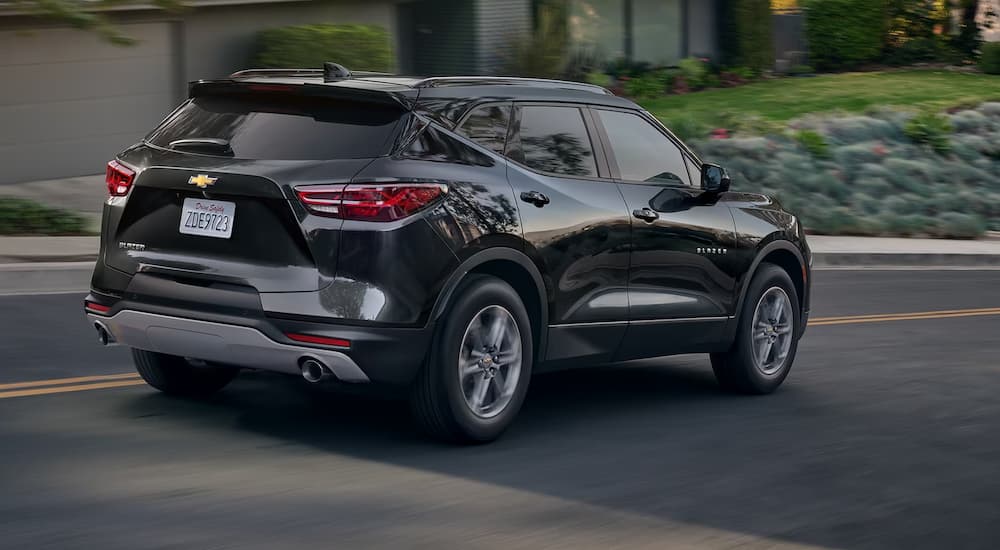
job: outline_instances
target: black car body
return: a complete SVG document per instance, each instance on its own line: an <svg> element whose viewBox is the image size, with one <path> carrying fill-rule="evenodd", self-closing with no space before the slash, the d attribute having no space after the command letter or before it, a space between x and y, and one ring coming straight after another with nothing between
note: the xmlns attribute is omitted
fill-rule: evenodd
<svg viewBox="0 0 1000 550"><path fill-rule="evenodd" d="M712 166L704 184L702 161L656 120L632 102L585 84L509 78L416 78L340 75L311 71L243 71L226 80L192 82L189 99L144 140L122 152L109 165L109 198L104 208L101 249L85 310L104 338L141 350L220 364L300 374L305 359L317 359L324 372L344 382L411 386L432 353L436 330L459 298L455 293L472 274L490 275L515 290L529 318L534 372L683 353L725 353L733 348L751 282L764 262L785 271L795 290L795 341L803 334L809 310L810 253L799 221L766 196L728 191L728 177Z"/></svg>

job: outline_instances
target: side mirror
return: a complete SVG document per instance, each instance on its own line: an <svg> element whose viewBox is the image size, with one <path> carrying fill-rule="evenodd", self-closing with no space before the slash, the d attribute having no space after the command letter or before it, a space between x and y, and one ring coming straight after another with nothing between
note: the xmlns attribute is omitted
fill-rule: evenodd
<svg viewBox="0 0 1000 550"><path fill-rule="evenodd" d="M731 182L730 176L726 170L720 166L706 163L702 167L701 173L702 183L702 187L706 193L718 194L726 192L730 190Z"/></svg>

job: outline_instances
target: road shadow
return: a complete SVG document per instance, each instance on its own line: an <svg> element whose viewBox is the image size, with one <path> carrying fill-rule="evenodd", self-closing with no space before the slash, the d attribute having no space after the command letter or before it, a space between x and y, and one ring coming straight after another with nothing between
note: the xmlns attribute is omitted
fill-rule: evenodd
<svg viewBox="0 0 1000 550"><path fill-rule="evenodd" d="M880 546L938 548L956 531L940 528L940 496L933 493L935 484L914 482L913 472L896 467L919 451L919 444L887 444L864 437L889 437L901 419L887 416L885 429L858 423L871 421L835 409L804 385L792 382L769 397L742 397L720 393L706 358L682 357L620 366L540 375L533 380L529 397L515 425L501 440L489 445L462 447L430 442L412 427L405 402L386 398L348 395L309 386L296 379L252 372L208 402L187 401L150 393L124 401L123 415L164 414L168 420L198 430L243 431L284 443L309 446L325 452L423 470L561 498L658 519L703 525L727 531L830 547ZM874 504L894 501L893 484L906 485L907 516L901 521L898 507Z"/></svg>

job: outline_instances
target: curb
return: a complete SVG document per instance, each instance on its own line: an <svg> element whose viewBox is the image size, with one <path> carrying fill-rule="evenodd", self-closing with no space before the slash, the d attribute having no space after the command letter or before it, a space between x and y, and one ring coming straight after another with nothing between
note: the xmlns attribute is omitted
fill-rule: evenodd
<svg viewBox="0 0 1000 550"><path fill-rule="evenodd" d="M0 295L87 292L94 267L94 261L62 261L60 262L41 262L0 264Z"/></svg>
<svg viewBox="0 0 1000 550"><path fill-rule="evenodd" d="M953 268L1000 267L1000 254L959 254L937 253L835 253L813 252L813 268L822 268L879 267Z"/></svg>

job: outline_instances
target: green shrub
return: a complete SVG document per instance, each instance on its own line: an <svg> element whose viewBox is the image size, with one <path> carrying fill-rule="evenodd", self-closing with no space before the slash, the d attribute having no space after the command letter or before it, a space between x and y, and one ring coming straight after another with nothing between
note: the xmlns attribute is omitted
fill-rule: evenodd
<svg viewBox="0 0 1000 550"><path fill-rule="evenodd" d="M791 66L788 72L789 75L794 76L810 75L815 73L815 69L810 65L802 64Z"/></svg>
<svg viewBox="0 0 1000 550"><path fill-rule="evenodd" d="M394 61L389 34L386 30L376 26L351 24L347 25L318 24L275 28L263 31L259 35L259 47L256 59L257 66L268 68L321 68L324 62L337 62L353 70L389 72L393 69Z"/></svg>
<svg viewBox="0 0 1000 550"><path fill-rule="evenodd" d="M949 46L944 38L936 35L924 37L918 37L906 40L888 50L884 60L887 64L901 66L910 65L921 62L961 62L960 56Z"/></svg>
<svg viewBox="0 0 1000 550"><path fill-rule="evenodd" d="M665 124L676 136L685 141L705 138L712 129L700 119L696 117L685 115L680 115L665 122Z"/></svg>
<svg viewBox="0 0 1000 550"><path fill-rule="evenodd" d="M891 122L881 119L865 116L844 116L831 119L825 123L826 130L832 141L844 144L858 143L884 139L898 138L901 134L897 128Z"/></svg>
<svg viewBox="0 0 1000 550"><path fill-rule="evenodd" d="M978 216L957 212L947 212L938 216L935 231L935 235L946 238L959 238L970 239L980 237L987 229L987 225L985 221Z"/></svg>
<svg viewBox="0 0 1000 550"><path fill-rule="evenodd" d="M870 164L876 164L881 161L881 156L875 151L878 144L869 142L870 143L859 143L839 147L835 149L833 155L842 168L853 174L861 165Z"/></svg>
<svg viewBox="0 0 1000 550"><path fill-rule="evenodd" d="M813 156L817 158L824 159L830 158L829 147L823 135L813 130L802 130L795 134L796 141Z"/></svg>
<svg viewBox="0 0 1000 550"><path fill-rule="evenodd" d="M637 99L648 99L658 97L665 93L670 83L670 75L668 71L660 69L646 72L640 76L629 78L625 83L625 92L629 97Z"/></svg>
<svg viewBox="0 0 1000 550"><path fill-rule="evenodd" d="M983 43L979 63L980 70L988 74L1000 75L1000 42L994 42L990 43Z"/></svg>
<svg viewBox="0 0 1000 550"><path fill-rule="evenodd" d="M820 70L840 70L854 68L862 64L877 60L882 50L885 21L885 7L883 2L868 0L809 0L806 4L806 33L811 58Z"/></svg>
<svg viewBox="0 0 1000 550"><path fill-rule="evenodd" d="M608 89L612 84L612 80L610 76L602 71L592 71L586 74L586 81L587 83L603 87Z"/></svg>
<svg viewBox="0 0 1000 550"><path fill-rule="evenodd" d="M950 120L944 116L936 113L927 112L914 116L904 127L904 134L915 143L928 145L936 152L943 155L949 153L951 149L949 138L952 128Z"/></svg>
<svg viewBox="0 0 1000 550"><path fill-rule="evenodd" d="M700 89L706 86L705 80L709 75L709 67L707 63L698 58L690 57L681 60L678 65L681 73L690 87L694 89Z"/></svg>
<svg viewBox="0 0 1000 550"><path fill-rule="evenodd" d="M951 115L950 119L955 132L976 132L989 126L990 122L987 116L975 110L965 110Z"/></svg>
<svg viewBox="0 0 1000 550"><path fill-rule="evenodd" d="M48 207L33 201L23 199L0 197L0 235L77 235L86 234L87 220L78 214L70 211Z"/></svg>
<svg viewBox="0 0 1000 550"><path fill-rule="evenodd" d="M891 234L899 236L915 236L928 235L934 232L936 225L933 219L927 216L917 214L905 215L898 215L888 214L888 215L879 216L884 225L886 231Z"/></svg>
<svg viewBox="0 0 1000 550"><path fill-rule="evenodd" d="M773 24L769 0L731 0L723 5L724 28L721 35L727 63L748 67L758 74L772 69L774 65Z"/></svg>

